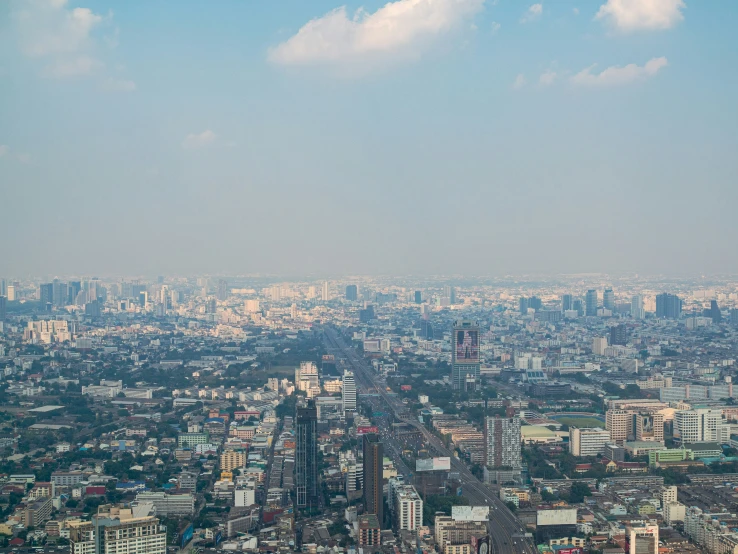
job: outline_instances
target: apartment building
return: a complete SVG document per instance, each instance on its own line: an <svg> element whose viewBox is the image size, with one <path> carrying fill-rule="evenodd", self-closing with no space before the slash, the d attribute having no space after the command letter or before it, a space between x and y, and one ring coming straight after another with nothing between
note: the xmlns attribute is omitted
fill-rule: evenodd
<svg viewBox="0 0 738 554"><path fill-rule="evenodd" d="M159 524L159 519L153 516L153 506L149 503L140 503L132 506L112 505L100 506L90 522L78 520L69 522L70 554L166 554L166 532Z"/></svg>
<svg viewBox="0 0 738 554"><path fill-rule="evenodd" d="M611 442L610 432L599 428L582 428L570 427L570 452L575 456L595 456L598 454L604 454L605 446Z"/></svg>

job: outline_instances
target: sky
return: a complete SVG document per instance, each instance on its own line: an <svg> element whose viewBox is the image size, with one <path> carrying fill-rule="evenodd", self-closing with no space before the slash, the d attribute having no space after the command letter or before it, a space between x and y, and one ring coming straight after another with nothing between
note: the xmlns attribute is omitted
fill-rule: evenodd
<svg viewBox="0 0 738 554"><path fill-rule="evenodd" d="M398 0L394 1L288 0L142 2L126 0L4 0L0 12L0 274L189 274L193 273L360 274L471 274L618 272L697 274L738 273L738 103L738 3L719 0L550 0L539 3L510 0Z"/></svg>

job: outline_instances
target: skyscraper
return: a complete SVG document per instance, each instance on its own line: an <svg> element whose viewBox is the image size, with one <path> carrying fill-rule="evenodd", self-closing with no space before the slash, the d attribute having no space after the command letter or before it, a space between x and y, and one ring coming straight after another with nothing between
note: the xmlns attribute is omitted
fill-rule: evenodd
<svg viewBox="0 0 738 554"><path fill-rule="evenodd" d="M358 289L357 285L350 285L346 286L346 290L345 294L346 300L351 301L357 301L358 297Z"/></svg>
<svg viewBox="0 0 738 554"><path fill-rule="evenodd" d="M528 311L529 305L529 301L527 297L520 297L519 300L518 305L519 313L522 315L526 315Z"/></svg>
<svg viewBox="0 0 738 554"><path fill-rule="evenodd" d="M451 304L455 304L456 302L456 294L455 287L454 287L450 285L446 285L444 288L444 297L448 297L450 305Z"/></svg>
<svg viewBox="0 0 738 554"><path fill-rule="evenodd" d="M466 320L454 322L452 338L452 387L456 390L468 390L473 381L472 390L475 388L480 376L480 345L479 341L480 331L478 323Z"/></svg>
<svg viewBox="0 0 738 554"><path fill-rule="evenodd" d="M53 304L53 283L45 283L40 285L39 298L42 308L49 304Z"/></svg>
<svg viewBox="0 0 738 554"><path fill-rule="evenodd" d="M107 505L99 506L96 514L92 516L92 521L73 520L69 524L70 554L119 554L126 553L147 554L166 554L166 531L159 524L159 519L154 516L155 511L152 502L142 502L127 507L123 505L115 506Z"/></svg>
<svg viewBox="0 0 738 554"><path fill-rule="evenodd" d="M645 319L644 303L642 295L634 295L631 299L631 317L634 319Z"/></svg>
<svg viewBox="0 0 738 554"><path fill-rule="evenodd" d="M0 322L5 320L6 316L6 309L7 300L6 296L0 296Z"/></svg>
<svg viewBox="0 0 738 554"><path fill-rule="evenodd" d="M383 527L383 446L377 434L363 434L363 482L364 486L363 493L364 512L368 514L376 514L380 527Z"/></svg>
<svg viewBox="0 0 738 554"><path fill-rule="evenodd" d="M217 287L217 300L224 301L228 299L228 295L229 291L227 281L223 279L219 279Z"/></svg>
<svg viewBox="0 0 738 554"><path fill-rule="evenodd" d="M296 435L295 469L296 499L297 506L303 508L317 506L318 500L317 436L317 410L313 401L308 399L307 406L301 406L297 408L295 425Z"/></svg>
<svg viewBox="0 0 738 554"><path fill-rule="evenodd" d="M738 326L738 308L732 308L730 311L730 321L732 325L737 326Z"/></svg>
<svg viewBox="0 0 738 554"><path fill-rule="evenodd" d="M321 300L325 302L330 300L330 298L329 285L327 281L325 281L322 286Z"/></svg>
<svg viewBox="0 0 738 554"><path fill-rule="evenodd" d="M7 283L6 279L2 278L0 278L0 296L7 296Z"/></svg>
<svg viewBox="0 0 738 554"><path fill-rule="evenodd" d="M589 289L586 294L585 301L585 316L597 316L598 302L598 295L596 289Z"/></svg>
<svg viewBox="0 0 738 554"><path fill-rule="evenodd" d="M627 332L625 324L620 324L610 327L610 345L618 345L625 346L627 343Z"/></svg>
<svg viewBox="0 0 738 554"><path fill-rule="evenodd" d="M496 417L487 417L485 421L486 454L485 458L487 467L500 467L505 466L517 469L522 467L521 448L521 422L519 417L505 418Z"/></svg>
<svg viewBox="0 0 738 554"><path fill-rule="evenodd" d="M656 296L656 318L678 319L681 314L682 308L682 301L678 296L667 293L663 293Z"/></svg>
<svg viewBox="0 0 738 554"><path fill-rule="evenodd" d="M528 307L537 311L541 310L542 306L542 302L540 298L536 296L531 296L528 300Z"/></svg>
<svg viewBox="0 0 738 554"><path fill-rule="evenodd" d="M564 294L561 298L562 311L572 310L573 308L573 296L570 294Z"/></svg>
<svg viewBox="0 0 738 554"><path fill-rule="evenodd" d="M711 305L709 311L709 316L712 319L713 323L718 324L722 322L722 314L718 304L716 300L711 300Z"/></svg>
<svg viewBox="0 0 738 554"><path fill-rule="evenodd" d="M580 317L584 315L584 310L583 303L581 299L576 299L573 301L572 308L574 310L576 310L578 316Z"/></svg>
<svg viewBox="0 0 738 554"><path fill-rule="evenodd" d="M421 291L416 290L414 293L414 302L417 304L421 304L422 302L422 296Z"/></svg>
<svg viewBox="0 0 738 554"><path fill-rule="evenodd" d="M614 311L615 307L615 299L613 290L610 288L605 289L603 296L603 307L608 310Z"/></svg>
<svg viewBox="0 0 738 554"><path fill-rule="evenodd" d="M357 396L355 379L352 371L345 370L343 376L342 393L343 409L344 415L347 412L355 412L357 405Z"/></svg>
<svg viewBox="0 0 738 554"><path fill-rule="evenodd" d="M53 291L52 297L54 306L61 307L67 305L68 297L68 285L60 280L55 278L52 283Z"/></svg>

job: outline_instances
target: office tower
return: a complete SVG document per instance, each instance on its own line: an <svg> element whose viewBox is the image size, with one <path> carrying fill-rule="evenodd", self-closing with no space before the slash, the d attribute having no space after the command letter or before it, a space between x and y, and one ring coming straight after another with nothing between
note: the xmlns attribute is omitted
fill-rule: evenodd
<svg viewBox="0 0 738 554"><path fill-rule="evenodd" d="M101 308L100 301L95 300L85 304L84 308L85 310L85 315L89 317L97 318L101 317Z"/></svg>
<svg viewBox="0 0 738 554"><path fill-rule="evenodd" d="M613 311L615 310L615 299L613 290L610 288L604 290L603 297L603 307L608 310Z"/></svg>
<svg viewBox="0 0 738 554"><path fill-rule="evenodd" d="M645 317L644 304L643 295L634 295L631 299L631 317L635 319L644 319Z"/></svg>
<svg viewBox="0 0 738 554"><path fill-rule="evenodd" d="M370 304L366 306L363 310L359 310L359 318L360 322L365 323L369 322L375 318L374 306Z"/></svg>
<svg viewBox="0 0 738 554"><path fill-rule="evenodd" d="M604 454L605 449L605 445L611 441L610 433L600 428L584 428L570 427L570 451L573 456L595 456L598 454Z"/></svg>
<svg viewBox="0 0 738 554"><path fill-rule="evenodd" d="M580 299L576 299L573 301L572 308L574 310L576 310L578 317L580 317L584 315L584 310L583 301Z"/></svg>
<svg viewBox="0 0 738 554"><path fill-rule="evenodd" d="M39 298L42 308L45 306L50 304L53 305L53 283L46 283L40 285Z"/></svg>
<svg viewBox="0 0 738 554"><path fill-rule="evenodd" d="M734 308L730 310L730 321L732 325L737 326L738 326L738 308Z"/></svg>
<svg viewBox="0 0 738 554"><path fill-rule="evenodd" d="M345 296L347 301L357 301L358 299L358 289L357 285L347 285L346 288Z"/></svg>
<svg viewBox="0 0 738 554"><path fill-rule="evenodd" d="M321 301L325 302L330 300L330 296L329 285L327 281L325 281L322 286L321 297Z"/></svg>
<svg viewBox="0 0 738 554"><path fill-rule="evenodd" d="M318 506L317 429L317 410L313 401L308 399L307 406L302 406L297 408L295 424L296 438L295 465L296 503L299 508Z"/></svg>
<svg viewBox="0 0 738 554"><path fill-rule="evenodd" d="M698 442L715 442L719 440L718 433L718 427L722 421L722 414L721 410L717 410L702 408L698 409L676 411L674 417L674 437L680 439L682 444Z"/></svg>
<svg viewBox="0 0 738 554"><path fill-rule="evenodd" d="M656 318L677 319L680 317L682 309L682 301L678 296L666 293L663 293L656 296Z"/></svg>
<svg viewBox="0 0 738 554"><path fill-rule="evenodd" d="M146 307L148 303L148 292L144 291L143 291L139 293L139 304L142 309Z"/></svg>
<svg viewBox="0 0 738 554"><path fill-rule="evenodd" d="M486 465L491 468L504 466L516 469L521 468L522 464L521 451L521 421L519 417L503 418L497 417L487 417L485 421L485 436L486 450L485 455Z"/></svg>
<svg viewBox="0 0 738 554"><path fill-rule="evenodd" d="M633 421L635 413L628 410L611 409L606 411L606 429L610 434L611 441L621 445L631 437L634 433Z"/></svg>
<svg viewBox="0 0 738 554"><path fill-rule="evenodd" d="M586 294L585 301L585 312L586 316L596 316L598 307L598 295L596 289L589 289Z"/></svg>
<svg viewBox="0 0 738 554"><path fill-rule="evenodd" d="M422 302L422 295L421 291L417 291L417 289L414 293L414 302L417 304L421 304Z"/></svg>
<svg viewBox="0 0 738 554"><path fill-rule="evenodd" d="M86 287L87 296L87 300L91 302L97 300L101 294L101 284L98 278L93 278L85 283Z"/></svg>
<svg viewBox="0 0 738 554"><path fill-rule="evenodd" d="M716 300L711 300L711 305L709 311L709 316L712 319L713 323L718 324L722 322L722 314L718 304Z"/></svg>
<svg viewBox="0 0 738 554"><path fill-rule="evenodd" d="M7 283L6 279L2 278L4 279L0 279L0 296L7 296Z"/></svg>
<svg viewBox="0 0 738 554"><path fill-rule="evenodd" d="M625 346L627 343L627 332L625 324L620 324L610 327L610 345L616 345Z"/></svg>
<svg viewBox="0 0 738 554"><path fill-rule="evenodd" d="M363 481L364 485L363 494L363 498L364 512L368 514L375 514L381 527L383 527L383 505L384 501L383 496L383 446L377 434L363 434Z"/></svg>
<svg viewBox="0 0 738 554"><path fill-rule="evenodd" d="M425 319L421 319L420 324L420 337L427 340L433 340L434 336L434 329L432 324L429 320Z"/></svg>
<svg viewBox="0 0 738 554"><path fill-rule="evenodd" d="M660 413L640 413L636 415L636 422L635 437L636 441L657 442L664 442L664 415Z"/></svg>
<svg viewBox="0 0 738 554"><path fill-rule="evenodd" d="M216 293L218 301L224 301L228 300L229 290L227 281L223 279L219 279L217 287L217 293Z"/></svg>
<svg viewBox="0 0 738 554"><path fill-rule="evenodd" d="M466 320L454 322L452 338L452 386L454 390L474 390L480 376L480 345L479 341L480 331L478 323Z"/></svg>
<svg viewBox="0 0 738 554"><path fill-rule="evenodd" d="M573 295L569 294L564 294L561 298L561 310L566 311L574 309L573 302Z"/></svg>
<svg viewBox="0 0 738 554"><path fill-rule="evenodd" d="M527 297L521 297L519 300L518 305L518 309L520 314L522 315L526 315L528 311L529 305L529 301Z"/></svg>
<svg viewBox="0 0 738 554"><path fill-rule="evenodd" d="M52 299L54 306L61 307L67 305L68 295L68 288L67 284L62 282L58 279L54 279L52 283L53 290L52 295Z"/></svg>
<svg viewBox="0 0 738 554"><path fill-rule="evenodd" d="M637 526L627 526L628 536L628 541L629 549L628 554L659 554L659 525L639 525Z"/></svg>
<svg viewBox="0 0 738 554"><path fill-rule="evenodd" d="M594 337L592 340L592 351L594 355L603 356L608 345L607 337Z"/></svg>
<svg viewBox="0 0 738 554"><path fill-rule="evenodd" d="M149 502L141 502L133 505L107 505L99 506L97 514L93 515L91 521L73 520L69 522L70 554L166 554L166 530L160 526L158 518L153 515L155 512L153 504ZM185 536L183 534L180 545L184 545Z"/></svg>
<svg viewBox="0 0 738 554"><path fill-rule="evenodd" d="M0 322L4 321L6 317L7 303L7 298L4 296L0 295Z"/></svg>
<svg viewBox="0 0 738 554"><path fill-rule="evenodd" d="M450 285L446 285L445 287L444 285L444 292L443 296L447 298L448 298L450 304L455 304L456 302L456 294L455 287L454 287Z"/></svg>
<svg viewBox="0 0 738 554"><path fill-rule="evenodd" d="M78 295L81 290L81 281L70 281L67 286L67 305L75 304Z"/></svg>
<svg viewBox="0 0 738 554"><path fill-rule="evenodd" d="M355 379L353 371L344 371L342 387L342 393L343 411L346 416L346 412L355 412L357 405L357 396Z"/></svg>
<svg viewBox="0 0 738 554"><path fill-rule="evenodd" d="M533 296L529 298L528 303L528 307L535 310L535 311L539 311L542 307L542 302L540 298L535 296Z"/></svg>
<svg viewBox="0 0 738 554"><path fill-rule="evenodd" d="M7 285L7 297L8 301L15 301L20 300L20 292L21 294L20 287L15 283L11 285Z"/></svg>

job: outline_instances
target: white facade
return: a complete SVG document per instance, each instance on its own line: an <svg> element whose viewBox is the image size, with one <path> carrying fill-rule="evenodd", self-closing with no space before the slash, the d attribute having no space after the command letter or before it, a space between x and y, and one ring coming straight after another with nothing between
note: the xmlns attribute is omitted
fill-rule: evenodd
<svg viewBox="0 0 738 554"><path fill-rule="evenodd" d="M604 454L605 447L611 440L609 431L599 428L581 428L572 427L570 430L570 450L573 456L595 456L598 454Z"/></svg>
<svg viewBox="0 0 738 554"><path fill-rule="evenodd" d="M344 371L342 389L343 409L344 413L348 411L355 412L357 405L356 383L355 382L354 373L350 371Z"/></svg>
<svg viewBox="0 0 738 554"><path fill-rule="evenodd" d="M251 488L239 488L234 491L234 503L235 507L245 507L250 506L255 504L255 490Z"/></svg>
<svg viewBox="0 0 738 554"><path fill-rule="evenodd" d="M722 414L720 410L704 409L698 409L694 410L684 410L675 412L674 427L674 435L679 437L682 443L707 442L717 442L719 438L718 435L718 428L722 421Z"/></svg>

